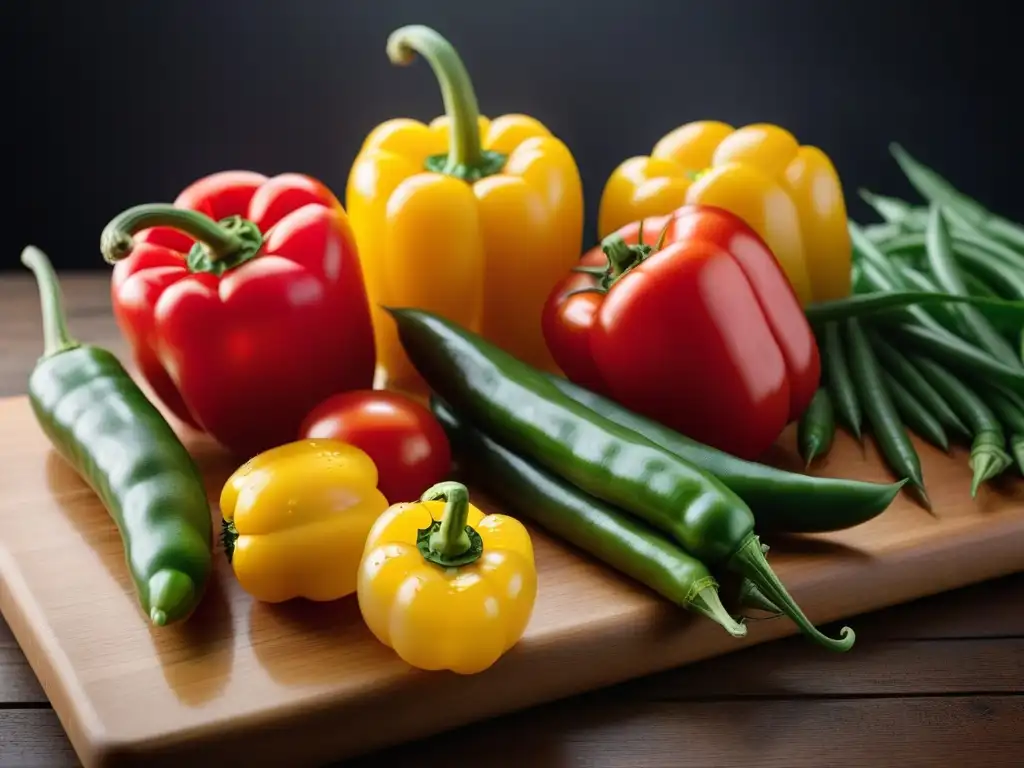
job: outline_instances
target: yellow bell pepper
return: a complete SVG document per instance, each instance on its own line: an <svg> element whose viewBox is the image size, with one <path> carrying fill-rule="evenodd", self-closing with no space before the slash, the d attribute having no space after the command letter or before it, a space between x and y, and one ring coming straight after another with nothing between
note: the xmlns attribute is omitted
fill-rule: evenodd
<svg viewBox="0 0 1024 768"><path fill-rule="evenodd" d="M556 370L543 338L540 322L543 305L552 287L579 259L582 246L583 210L582 186L576 162L566 146L538 121L525 115L509 114L490 120L480 115L472 83L457 53L445 39L425 26L399 28L389 37L387 51L394 64L408 64L418 52L428 61L441 85L446 114L428 124L405 118L389 120L369 133L350 171L346 192L346 208L355 233L375 327L379 385L420 391L424 386L402 350L393 320L381 307L413 307L433 311L476 332L529 363L550 370Z"/></svg>
<svg viewBox="0 0 1024 768"><path fill-rule="evenodd" d="M426 670L450 670L464 675L486 670L519 641L531 617L537 590L537 578L531 539L525 527L514 518L498 514L485 515L470 503L466 486L446 481L426 490L419 502L394 504L380 517L369 534L358 580L358 599L363 618L374 635L409 665Z"/></svg>
<svg viewBox="0 0 1024 768"><path fill-rule="evenodd" d="M259 601L276 603L300 597L315 601L333 601L355 592L361 555L370 528L387 507L387 500L377 488L377 470L371 458L362 449L334 439L306 439L278 446L256 456L236 470L222 488L220 499L223 545L241 587Z"/></svg>
<svg viewBox="0 0 1024 768"><path fill-rule="evenodd" d="M851 249L844 196L838 175L826 153L814 146L801 146L790 132L773 125L753 124L737 129L719 121L697 121L680 126L658 141L650 156L632 157L616 168L605 185L599 207L599 233L602 238L624 225L651 216L668 214L682 205L709 205L726 209L744 219L764 239L780 263L802 304L842 298L851 291Z"/></svg>

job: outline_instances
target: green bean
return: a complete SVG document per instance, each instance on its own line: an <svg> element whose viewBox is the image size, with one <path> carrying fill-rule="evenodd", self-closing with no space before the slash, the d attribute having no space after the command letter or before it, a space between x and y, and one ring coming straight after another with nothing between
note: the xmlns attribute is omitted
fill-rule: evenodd
<svg viewBox="0 0 1024 768"><path fill-rule="evenodd" d="M918 231L922 230L926 224L927 212L922 212L921 209L906 201L898 198L877 194L865 189L859 189L858 194L887 224L896 225L900 230Z"/></svg>
<svg viewBox="0 0 1024 768"><path fill-rule="evenodd" d="M835 430L834 408L828 389L824 387L819 387L799 420L797 434L799 451L808 469L815 458L827 455L833 442Z"/></svg>
<svg viewBox="0 0 1024 768"><path fill-rule="evenodd" d="M1018 279L1009 278L1012 286L1017 286L1016 295L1023 296L1018 286L1024 285L1024 255L1018 253L1009 247L973 233L955 232L952 237L953 250L959 260L963 262L965 267L995 275L1001 282L1008 279L1001 276L1007 271ZM890 258L900 254L906 254L918 257L925 256L927 238L925 232L909 232L876 243L877 249Z"/></svg>
<svg viewBox="0 0 1024 768"><path fill-rule="evenodd" d="M851 317L845 325L852 375L870 427L880 450L890 468L900 477L909 480L908 490L922 506L930 510L931 506L925 489L919 457L899 416L881 374L881 368L858 320Z"/></svg>
<svg viewBox="0 0 1024 768"><path fill-rule="evenodd" d="M963 260L965 268L971 273L994 285L1008 298L1016 300L1024 300L1024 266L1018 267L1009 263L996 258L979 246L967 243L958 243L955 248L959 258Z"/></svg>
<svg viewBox="0 0 1024 768"><path fill-rule="evenodd" d="M861 228L863 233L867 239L876 244L900 236L906 231L897 224L887 222L865 225Z"/></svg>
<svg viewBox="0 0 1024 768"><path fill-rule="evenodd" d="M890 146L890 151L912 185L927 201L938 203L953 210L965 224L1019 249L1024 249L1024 227L1016 223L995 214L980 203L957 189L947 180L935 171L914 158L900 145L894 142Z"/></svg>
<svg viewBox="0 0 1024 768"><path fill-rule="evenodd" d="M975 347L957 336L944 331L940 334L931 329L918 324L902 322L895 322L887 325L888 330L905 343L940 362L967 375L988 378L1005 386L1015 392L1024 392L1024 371L1009 366Z"/></svg>
<svg viewBox="0 0 1024 768"><path fill-rule="evenodd" d="M901 278L912 290L939 294L944 293L942 289L926 274L906 264L898 265ZM963 331L961 319L956 315L954 307L947 305L937 305L931 311L932 316L948 330L958 334Z"/></svg>
<svg viewBox="0 0 1024 768"><path fill-rule="evenodd" d="M824 376L838 418L845 428L860 442L862 436L863 415L850 373L846 353L838 324L833 321L824 324L822 351Z"/></svg>
<svg viewBox="0 0 1024 768"><path fill-rule="evenodd" d="M921 373L907 358L901 351L887 341L873 328L866 328L865 332L879 362L888 371L935 417L944 428L950 430L966 440L971 440L972 434L948 404Z"/></svg>
<svg viewBox="0 0 1024 768"><path fill-rule="evenodd" d="M918 435L932 444L948 452L949 444L946 434L938 420L888 371L882 370L882 376L898 414L905 425Z"/></svg>
<svg viewBox="0 0 1024 768"><path fill-rule="evenodd" d="M970 271L966 271L962 276L970 294L982 298L1000 298L1000 294L982 279Z"/></svg>
<svg viewBox="0 0 1024 768"><path fill-rule="evenodd" d="M867 237L860 226L849 220L848 229L854 254L866 263L874 266L886 279L890 286L889 290L894 290L902 286L898 275L884 252Z"/></svg>
<svg viewBox="0 0 1024 768"><path fill-rule="evenodd" d="M928 227L926 231L926 252L931 271L939 285L948 293L961 296L970 295L961 278L954 254L950 235L940 207L933 204L929 216ZM952 310L962 318L963 328L976 343L996 358L1016 367L1024 369L1014 351L1007 342L985 318L979 311L969 306L959 306Z"/></svg>
<svg viewBox="0 0 1024 768"><path fill-rule="evenodd" d="M922 354L911 354L910 359L969 427L973 435L969 465L973 472L971 495L975 496L980 485L1003 472L1013 462L1004 449L1006 441L1002 426L991 410L971 388L938 362Z"/></svg>
<svg viewBox="0 0 1024 768"><path fill-rule="evenodd" d="M1002 424L1009 435L1007 441L1017 465L1019 473L1024 474L1024 402L1010 396L1005 392L995 387L986 387L982 393L986 401Z"/></svg>

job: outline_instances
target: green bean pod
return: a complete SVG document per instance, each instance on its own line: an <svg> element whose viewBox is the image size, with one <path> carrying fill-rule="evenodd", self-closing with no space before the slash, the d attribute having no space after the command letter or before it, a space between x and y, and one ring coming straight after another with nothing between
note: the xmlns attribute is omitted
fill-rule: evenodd
<svg viewBox="0 0 1024 768"><path fill-rule="evenodd" d="M934 282L931 277L911 266L902 264L897 267L905 285L914 290L932 293L944 293L943 289ZM938 305L930 309L930 314L949 331L960 334L964 332L962 316L957 314L954 305Z"/></svg>
<svg viewBox="0 0 1024 768"><path fill-rule="evenodd" d="M923 507L930 510L930 503L925 488L919 457L900 418L881 374L881 369L859 321L851 318L845 322L847 343L853 378L869 424L883 456L890 467L899 477L906 478L910 484L909 491Z"/></svg>
<svg viewBox="0 0 1024 768"><path fill-rule="evenodd" d="M1004 449L1006 442L1002 426L992 411L973 390L941 364L922 354L910 354L910 361L919 368L933 386L967 424L973 435L970 462L973 474L971 493L975 497L981 484L1001 474L1013 461Z"/></svg>
<svg viewBox="0 0 1024 768"><path fill-rule="evenodd" d="M874 328L869 327L864 329L873 350L882 367L887 371L945 428L966 440L971 440L972 434L949 405L921 373L907 358L901 351L882 338Z"/></svg>
<svg viewBox="0 0 1024 768"><path fill-rule="evenodd" d="M29 399L35 418L59 455L72 466L100 499L119 531L127 563L142 610L157 627L186 619L199 602L212 569L212 516L202 476L175 432L110 351L74 340L68 332L59 281L45 253L31 246L22 253L22 262L33 272L38 283L43 313L45 349L28 379Z"/></svg>
<svg viewBox="0 0 1024 768"><path fill-rule="evenodd" d="M856 641L852 629L844 627L838 640L823 635L804 614L764 558L751 509L720 480L638 434L602 416L561 393L544 374L478 335L436 314L421 309L387 309L397 326L399 340L413 365L434 393L474 426L510 450L550 471L592 496L635 515L670 536L685 550L712 569L721 566L749 579L812 639L830 650L845 651Z"/></svg>
<svg viewBox="0 0 1024 768"><path fill-rule="evenodd" d="M882 376L892 400L903 423L916 434L947 453L949 449L948 439L942 426L934 416L890 373L883 369Z"/></svg>
<svg viewBox="0 0 1024 768"><path fill-rule="evenodd" d="M965 272L995 288L1000 295L1010 299L1024 300L1024 255L1013 261L999 257L1000 251L976 238L954 237L952 241L953 250L957 258L963 265ZM926 253L926 236L924 232L904 234L878 244L878 249L890 256L903 254L923 257Z"/></svg>
<svg viewBox="0 0 1024 768"><path fill-rule="evenodd" d="M851 378L845 350L838 323L830 322L824 324L821 354L824 377L837 416L842 424L859 442L862 438L863 415L854 384Z"/></svg>
<svg viewBox="0 0 1024 768"><path fill-rule="evenodd" d="M449 437L460 458L473 472L473 480L490 493L498 495L510 513L535 523L554 535L650 588L673 603L706 616L722 626L734 637L746 636L746 628L730 616L720 601L717 581L704 564L643 522L583 492L570 483L526 461L471 425L440 399L432 398L430 408Z"/></svg>
<svg viewBox="0 0 1024 768"><path fill-rule="evenodd" d="M972 272L968 271L963 273L962 277L967 288L971 295L986 298L1000 298L1000 294L990 285L981 278Z"/></svg>
<svg viewBox="0 0 1024 768"><path fill-rule="evenodd" d="M903 342L910 349L915 349L967 376L988 378L1018 393L1024 392L1024 371L1009 366L960 338L947 332L938 333L919 324L902 322L886 324L888 332Z"/></svg>
<svg viewBox="0 0 1024 768"><path fill-rule="evenodd" d="M1024 475L1024 402L997 388L987 387L983 393L984 398L1002 424L1008 436L1007 442L1015 460L1020 473Z"/></svg>
<svg viewBox="0 0 1024 768"><path fill-rule="evenodd" d="M957 295L968 295L968 291L960 276L949 232L940 207L933 205L930 212L926 234L926 252L932 273L940 286L947 292ZM957 306L951 310L961 318L963 328L976 343L994 357L1016 367L1024 369L1014 350L978 310L970 306Z"/></svg>
<svg viewBox="0 0 1024 768"><path fill-rule="evenodd" d="M835 433L835 423L833 403L827 388L819 387L798 422L797 437L798 449L808 468L816 457L826 456L832 445Z"/></svg>

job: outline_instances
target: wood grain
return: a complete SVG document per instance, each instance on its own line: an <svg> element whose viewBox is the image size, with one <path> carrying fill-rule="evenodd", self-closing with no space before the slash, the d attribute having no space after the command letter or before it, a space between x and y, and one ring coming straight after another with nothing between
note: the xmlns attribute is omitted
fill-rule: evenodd
<svg viewBox="0 0 1024 768"><path fill-rule="evenodd" d="M853 653L838 657L813 649L801 637L775 643L467 728L374 756L398 764L439 764L442 759L494 754L493 743L503 744L496 765L679 765L682 757L692 765L802 765L935 764L954 754L973 754L971 765L1005 765L1002 756L1020 754L1019 730L1004 725L1020 717L1009 693L1020 692L1020 612L1023 581L1014 577L880 613L880 619L855 623L862 639ZM276 685L316 690L310 671L303 682L295 658L306 650L292 647L285 634L297 625L314 634L313 650L332 650L328 644L348 637L344 616L316 617L302 610L274 617L246 651L260 666L239 665L239 643L225 635L245 626L228 579L222 592L230 623L213 620L198 645L230 673L227 687L214 692L210 678L191 673L189 644L128 635L164 661L162 678L146 673L120 640L105 646L102 630L88 632L90 667L80 678L101 690L121 680L132 701L141 701L147 684L196 696L193 707L211 713L239 674L276 675ZM49 710L9 708L41 704L24 667L0 633L0 703L0 756L0 765L68 765L67 743L52 731L56 721ZM18 393L38 351L39 329L31 283L0 279L0 305L5 311L0 367L0 393ZM75 528L75 536L89 545L88 571L105 571L99 582L117 585L110 597L85 599L84 606L65 596L58 604L66 624L131 602L127 580L116 574L117 538L95 520ZM125 353L110 320L104 281L64 278L75 333ZM837 584L861 572L855 551L784 550L776 543L771 556L792 585L794 574L806 579L822 559L844 562ZM657 606L642 615L660 630L669 627L660 644L690 637L692 622L668 616ZM91 518L87 496L79 490L58 495L65 529ZM628 653L643 627L633 624L611 636L613 653ZM624 586L593 563L577 565L603 588ZM535 675L554 674L572 658L548 650L548 662ZM930 586L941 590L967 575L963 572L931 574ZM594 663L609 653L590 638L579 651ZM840 598L834 616L865 610L858 599ZM421 717L424 703L446 698L419 692L407 712ZM831 616L800 589L797 595L817 619ZM10 302L19 306L16 335L7 333ZM486 714L490 688L469 688L484 703L475 714ZM942 514L960 533L970 528L959 514ZM403 714L401 708L375 707L392 723ZM36 559L53 558L54 544L33 548ZM6 443L0 451L0 462L16 464ZM955 567L932 552L933 569ZM525 733L536 736L531 751L519 743ZM775 637L770 621L754 639ZM870 453L864 460L865 472L877 468ZM982 502L991 515L995 494ZM826 586L817 582L806 594L817 594ZM897 594L885 598L893 603L908 598ZM652 667L673 666L672 660L661 660ZM564 576L564 569L552 567L552 576ZM906 536L894 549L905 552ZM47 690L57 687L44 673ZM835 462L823 472L839 473ZM939 695L959 690L956 699ZM992 554L979 549L979 561ZM289 743L300 737L290 730ZM338 717L325 726L337 728Z"/></svg>

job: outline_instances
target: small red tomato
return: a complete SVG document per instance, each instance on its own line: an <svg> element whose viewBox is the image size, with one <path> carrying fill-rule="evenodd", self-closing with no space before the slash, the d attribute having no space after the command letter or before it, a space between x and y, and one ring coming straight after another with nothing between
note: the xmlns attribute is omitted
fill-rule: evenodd
<svg viewBox="0 0 1024 768"><path fill-rule="evenodd" d="M444 479L451 466L451 450L446 433L430 411L422 404L398 393L380 390L361 390L341 393L327 399L311 411L302 424L299 438L333 438L358 447L370 456L378 469L378 488L390 503L417 500L428 487Z"/></svg>

